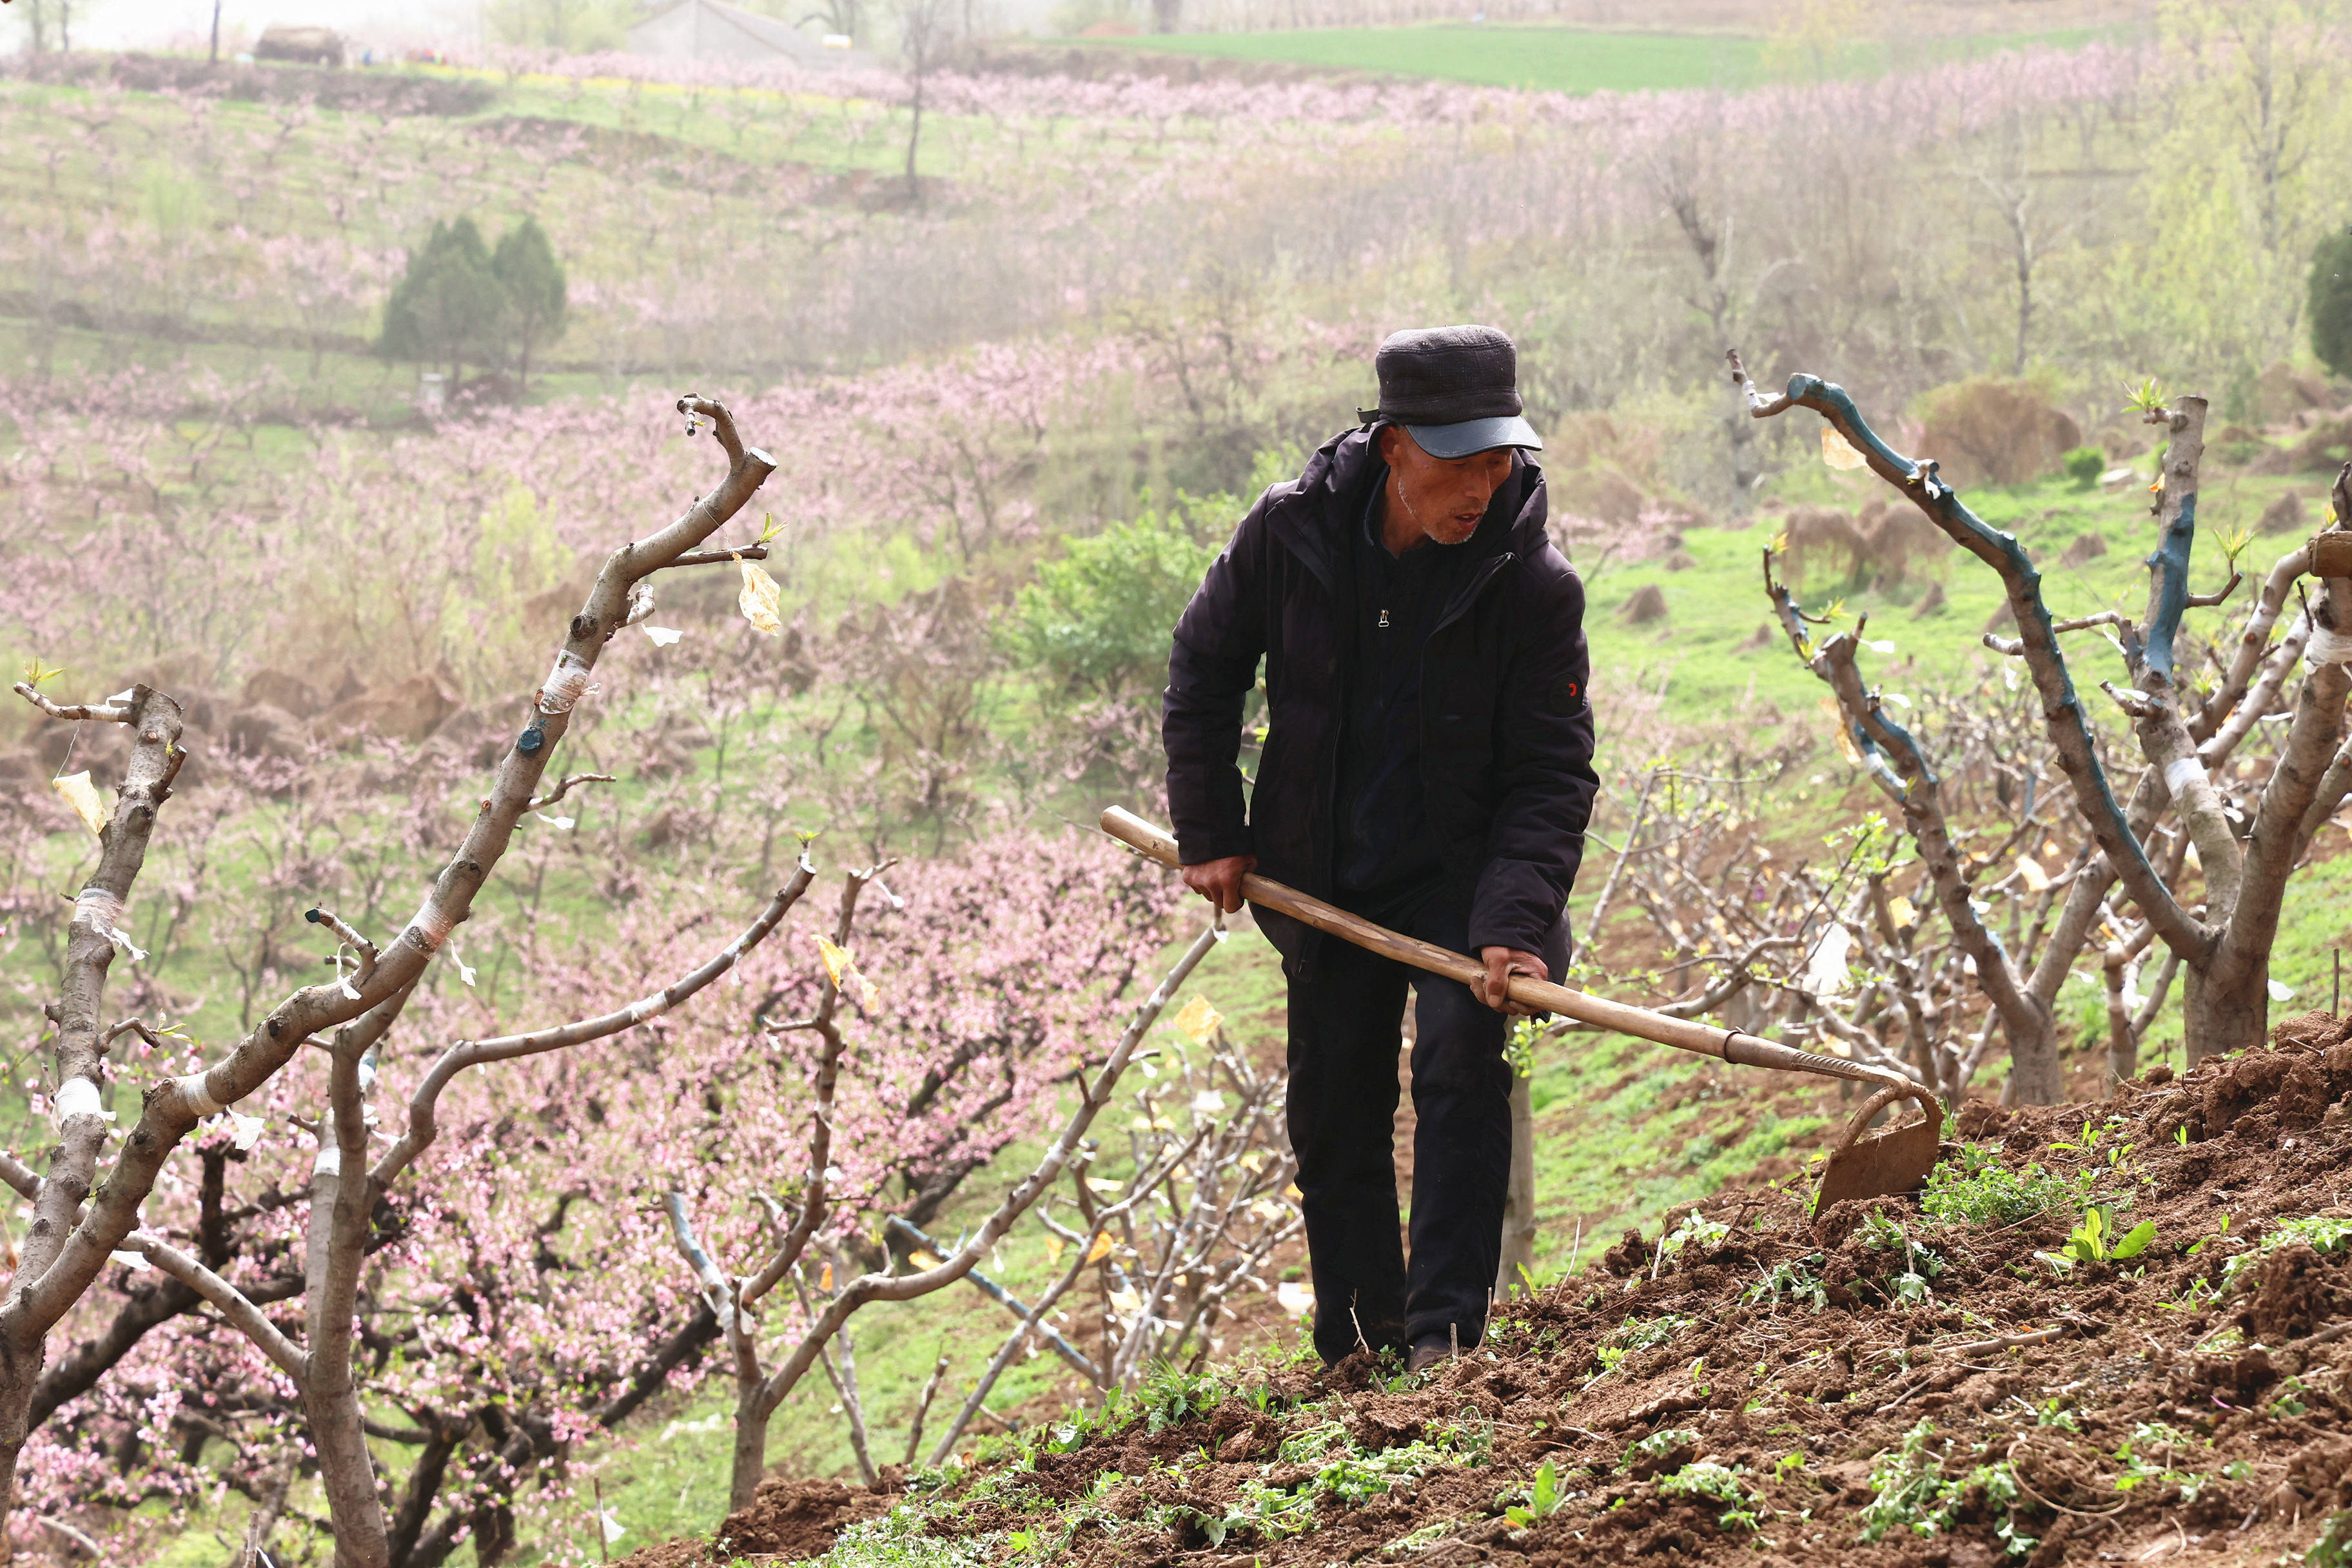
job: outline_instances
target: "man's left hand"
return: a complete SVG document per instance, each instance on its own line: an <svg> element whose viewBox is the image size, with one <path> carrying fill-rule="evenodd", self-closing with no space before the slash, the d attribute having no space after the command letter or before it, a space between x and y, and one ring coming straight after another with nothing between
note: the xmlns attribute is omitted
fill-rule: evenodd
<svg viewBox="0 0 2352 1568"><path fill-rule="evenodd" d="M1521 973L1538 979L1549 979L1547 965L1538 954L1496 945L1483 947L1480 953L1487 973L1477 991L1483 1003L1498 1012L1519 1016L1533 1015L1538 1009L1509 999L1507 989L1510 973Z"/></svg>

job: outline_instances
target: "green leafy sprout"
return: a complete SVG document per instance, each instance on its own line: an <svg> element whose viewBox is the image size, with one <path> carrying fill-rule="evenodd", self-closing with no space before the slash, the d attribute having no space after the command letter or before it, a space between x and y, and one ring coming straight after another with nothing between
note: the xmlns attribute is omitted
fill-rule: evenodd
<svg viewBox="0 0 2352 1568"><path fill-rule="evenodd" d="M1506 1518L1516 1527L1523 1530L1555 1512L1568 1500L1569 1495L1563 1489L1554 1462L1548 1458L1538 1468L1525 1493L1525 1504L1507 1506L1504 1510Z"/></svg>
<svg viewBox="0 0 2352 1568"><path fill-rule="evenodd" d="M1944 1269L1944 1259L1931 1248L1911 1240L1905 1226L1874 1211L1866 1217L1864 1233L1866 1245L1875 1250L1891 1250L1899 1247L1905 1254L1905 1268L1886 1277L1896 1299L1910 1302L1919 1302L1933 1295L1929 1282Z"/></svg>
<svg viewBox="0 0 2352 1568"><path fill-rule="evenodd" d="M2116 1222L2112 1205L2094 1205L2084 1210L2081 1220L2058 1253L2038 1252L2038 1256L2061 1273L2069 1272L2079 1264L2123 1261L2137 1257L2156 1237L2157 1230L2153 1220L2144 1220L2118 1237L2116 1234Z"/></svg>
<svg viewBox="0 0 2352 1568"><path fill-rule="evenodd" d="M1828 1305L1828 1289L1817 1272L1825 1260L1822 1253L1813 1253L1801 1259L1780 1261L1744 1292L1743 1300L1750 1304L1761 1302L1777 1305L1784 1292L1794 1302L1808 1302L1815 1312Z"/></svg>

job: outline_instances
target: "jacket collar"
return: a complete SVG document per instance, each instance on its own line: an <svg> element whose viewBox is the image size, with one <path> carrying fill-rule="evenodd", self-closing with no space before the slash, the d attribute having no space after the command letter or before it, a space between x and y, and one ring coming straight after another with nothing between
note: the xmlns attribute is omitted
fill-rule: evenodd
<svg viewBox="0 0 2352 1568"><path fill-rule="evenodd" d="M1370 488L1386 471L1373 439L1377 426L1343 430L1315 451L1298 479L1273 500L1266 517L1275 537L1305 564L1328 591L1336 589L1340 555L1370 499ZM1509 479L1498 489L1476 533L1461 548L1482 561L1512 552L1524 556L1542 547L1549 503L1541 467L1522 452Z"/></svg>

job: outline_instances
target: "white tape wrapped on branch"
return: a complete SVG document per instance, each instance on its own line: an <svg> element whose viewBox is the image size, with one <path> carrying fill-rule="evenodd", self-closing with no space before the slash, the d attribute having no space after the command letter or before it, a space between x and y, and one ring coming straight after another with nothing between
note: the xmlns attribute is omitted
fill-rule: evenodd
<svg viewBox="0 0 2352 1568"><path fill-rule="evenodd" d="M560 653L554 666L541 689L537 707L541 713L551 716L567 713L590 689L590 669L567 648Z"/></svg>
<svg viewBox="0 0 2352 1568"><path fill-rule="evenodd" d="M2209 776L2201 761L2192 754L2177 758L2166 765L2163 772L2164 783L2175 802L2182 801L2190 788L2209 783Z"/></svg>
<svg viewBox="0 0 2352 1568"><path fill-rule="evenodd" d="M428 955L437 951L447 939L453 928L453 921L436 904L434 895L429 893L406 930L417 938L417 944Z"/></svg>
<svg viewBox="0 0 2352 1568"><path fill-rule="evenodd" d="M313 1167L313 1178L323 1175L341 1175L341 1149L336 1143L322 1142L318 1150Z"/></svg>
<svg viewBox="0 0 2352 1568"><path fill-rule="evenodd" d="M148 953L136 945L123 929L126 906L122 900L100 888L85 887L76 897L76 919L86 921L118 948L133 963L142 962Z"/></svg>
<svg viewBox="0 0 2352 1568"><path fill-rule="evenodd" d="M174 1082L189 1111L199 1119L216 1114L227 1109L226 1103L211 1098L208 1089L208 1069L176 1079Z"/></svg>
<svg viewBox="0 0 2352 1568"><path fill-rule="evenodd" d="M124 922L127 911L124 900L101 888L91 886L83 888L76 896L76 919L87 919L102 933L120 928Z"/></svg>
<svg viewBox="0 0 2352 1568"><path fill-rule="evenodd" d="M2305 652L2305 662L2315 668L2331 664L2352 664L2352 634L2339 633L2315 624L2312 626Z"/></svg>
<svg viewBox="0 0 2352 1568"><path fill-rule="evenodd" d="M110 1121L114 1120L114 1114L102 1109L97 1083L87 1078L76 1077L67 1080L58 1092L53 1102L54 1116L60 1130L69 1118L83 1115L99 1116Z"/></svg>

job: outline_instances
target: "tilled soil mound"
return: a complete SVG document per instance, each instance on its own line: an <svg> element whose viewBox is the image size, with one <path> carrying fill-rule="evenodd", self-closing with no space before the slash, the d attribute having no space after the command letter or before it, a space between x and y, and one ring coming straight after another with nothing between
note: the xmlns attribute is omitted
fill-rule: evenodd
<svg viewBox="0 0 2352 1568"><path fill-rule="evenodd" d="M1113 1417L1049 1426L899 1500L839 1489L813 1529L733 1551L813 1552L851 1518L900 1506L843 1538L838 1561L1263 1565L1473 1561L1983 1564L2168 1561L2352 1563L2352 1026L2311 1014L2280 1026L2273 1048L2204 1064L2180 1079L2160 1067L2111 1102L2017 1111L1970 1102L1927 1194L1809 1212L1804 1184L1729 1189L1669 1218L1664 1237L1630 1233L1590 1272L1511 1307L1482 1348L1417 1378L1363 1353L1329 1370L1294 1367L1163 1378Z"/></svg>

